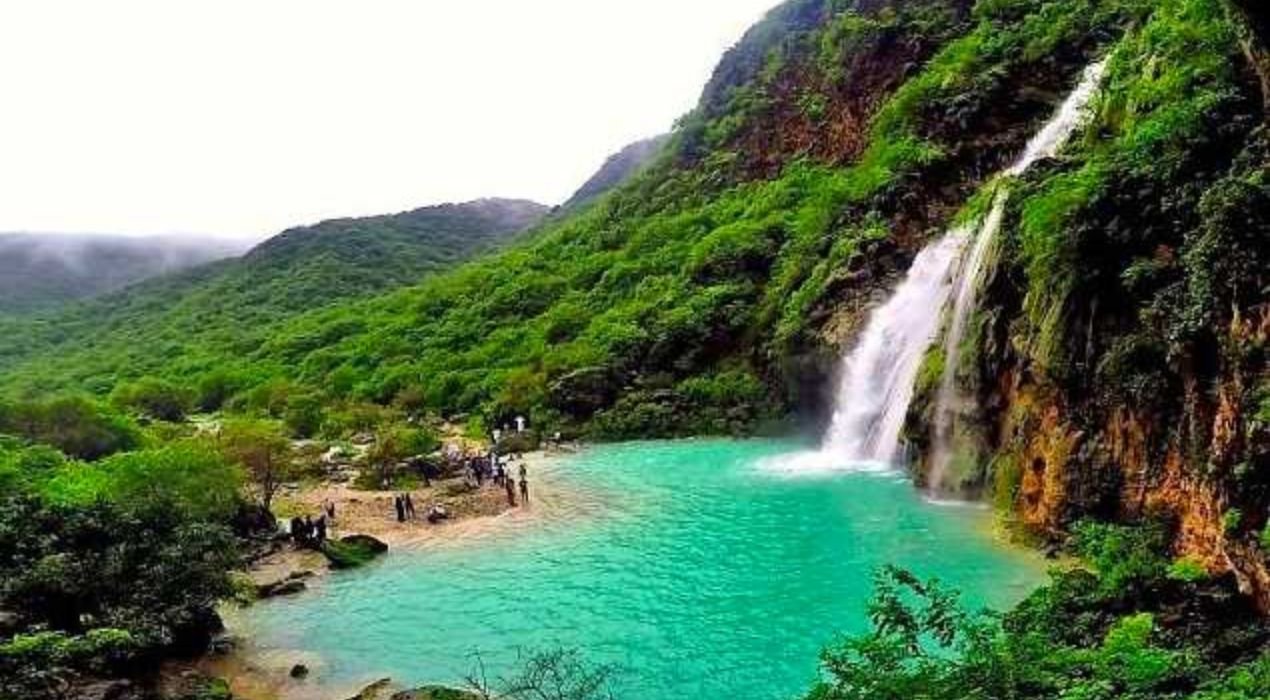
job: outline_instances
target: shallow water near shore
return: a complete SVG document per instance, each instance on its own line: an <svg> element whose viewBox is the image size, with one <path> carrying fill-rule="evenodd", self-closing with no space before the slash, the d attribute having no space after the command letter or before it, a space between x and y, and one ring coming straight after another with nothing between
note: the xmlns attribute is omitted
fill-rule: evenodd
<svg viewBox="0 0 1270 700"><path fill-rule="evenodd" d="M889 562L955 585L972 606L1006 607L1041 582L1045 565L1036 555L995 541L988 510L928 504L901 475L870 467L799 474L769 468L799 446L785 441L704 440L599 446L561 459L544 488L537 518L442 545L398 551L364 570L335 573L301 596L262 602L230 620L233 630L248 639L244 654L261 658L302 658L313 670L297 691L297 697L340 696L364 683L389 675L400 684L457 683L473 668L476 651L493 677L509 667L522 650L557 646L576 647L592 661L617 664L615 689L621 698L730 700L797 697L816 676L818 650L841 634L864 630L874 569Z"/></svg>

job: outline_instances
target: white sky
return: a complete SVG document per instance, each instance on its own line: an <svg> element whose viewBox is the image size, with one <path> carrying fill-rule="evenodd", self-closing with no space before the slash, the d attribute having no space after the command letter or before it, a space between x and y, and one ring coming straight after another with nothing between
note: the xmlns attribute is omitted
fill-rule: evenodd
<svg viewBox="0 0 1270 700"><path fill-rule="evenodd" d="M398 211L432 203L490 196L525 197L551 204L564 200L609 154L629 142L668 130L676 118L692 108L721 53L778 0L170 0L0 0L0 230L105 232L139 234L186 233L261 236L324 218Z"/></svg>

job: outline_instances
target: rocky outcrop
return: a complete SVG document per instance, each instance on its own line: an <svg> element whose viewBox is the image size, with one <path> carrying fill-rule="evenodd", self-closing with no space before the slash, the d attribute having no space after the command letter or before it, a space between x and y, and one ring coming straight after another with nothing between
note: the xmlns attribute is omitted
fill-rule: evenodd
<svg viewBox="0 0 1270 700"><path fill-rule="evenodd" d="M399 690L389 678L383 678L369 685L348 700L480 700L482 696L469 691L442 686L423 686L418 688L406 690Z"/></svg>
<svg viewBox="0 0 1270 700"><path fill-rule="evenodd" d="M1270 147L1256 57L1220 31L1209 31L1234 69L1222 84L1203 87L1222 101L1201 127L1171 135L1174 163L1095 161L1099 154L1077 152L1021 182L1007 214L999 267L984 283L975 352L963 389L978 398L977 449L990 456L980 481L1021 527L1054 543L1063 540L1076 520L1091 518L1123 522L1162 520L1173 527L1173 555L1198 560L1214 575L1229 574L1263 611L1270 612L1270 470L1270 303L1266 296L1270 238ZM1191 47L1152 45L1161 35L1148 35L1123 58L1149 72L1160 64L1162 51L1187 52ZM1065 189L1091 160L1104 170L1087 190ZM1043 207L1055 205L1054 191L1068 195L1061 218L1038 222ZM1124 115L1112 113L1102 127L1114 133ZM1053 247L1042 260L1034 252L1042 244ZM1136 144L1108 144L1130 154ZM1261 36L1247 26L1241 36ZM1139 80L1134 72L1117 79Z"/></svg>
<svg viewBox="0 0 1270 700"><path fill-rule="evenodd" d="M356 534L343 537L338 540L327 541L322 547L322 551L329 561L332 569L342 569L355 568L366 564L388 551L388 545L374 537L362 534Z"/></svg>

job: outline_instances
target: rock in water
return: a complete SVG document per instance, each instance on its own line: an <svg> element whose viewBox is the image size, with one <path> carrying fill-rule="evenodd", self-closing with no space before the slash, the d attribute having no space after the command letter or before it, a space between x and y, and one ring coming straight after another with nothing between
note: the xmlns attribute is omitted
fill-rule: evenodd
<svg viewBox="0 0 1270 700"><path fill-rule="evenodd" d="M284 580L258 585L256 589L257 598L264 599L272 597L296 594L306 590L306 585L303 580L289 578Z"/></svg>
<svg viewBox="0 0 1270 700"><path fill-rule="evenodd" d="M387 678L383 678L365 687L357 694L346 700L390 700L392 689L391 679Z"/></svg>
<svg viewBox="0 0 1270 700"><path fill-rule="evenodd" d="M391 696L390 700L481 700L481 696L470 691L440 686L427 686L397 693Z"/></svg>
<svg viewBox="0 0 1270 700"><path fill-rule="evenodd" d="M322 551L329 561L332 568L337 569L355 568L363 565L386 552L388 548L388 544L368 535L350 535L335 541L328 541L322 546Z"/></svg>

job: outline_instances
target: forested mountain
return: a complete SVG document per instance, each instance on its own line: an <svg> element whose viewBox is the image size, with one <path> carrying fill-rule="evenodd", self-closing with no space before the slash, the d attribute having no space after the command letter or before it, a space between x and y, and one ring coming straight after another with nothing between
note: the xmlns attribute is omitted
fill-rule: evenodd
<svg viewBox="0 0 1270 700"><path fill-rule="evenodd" d="M568 212L593 201L628 180L651 161L661 150L668 140L667 134L632 143L607 158L598 171L590 178L561 206L562 210Z"/></svg>
<svg viewBox="0 0 1270 700"><path fill-rule="evenodd" d="M135 237L96 235L2 233L0 237L0 314L45 311L67 302L95 297L152 277L171 273L214 260L239 255L248 245L240 241L189 237Z"/></svg>
<svg viewBox="0 0 1270 700"><path fill-rule="evenodd" d="M289 230L258 245L242 256L140 283L104 297L43 318L0 321L0 357L21 357L28 353L52 351L65 358L93 355L98 360L78 367L96 375L105 365L125 376L183 357L186 362L207 362L210 368L223 358L251 352L271 333L272 325L294 315L409 284L507 242L536 223L549 211L545 206L521 200L486 199L465 203L434 206L392 215L332 220ZM113 380L75 371L87 388L108 389Z"/></svg>
<svg viewBox="0 0 1270 700"><path fill-rule="evenodd" d="M370 296L425 272L391 266L400 254L374 248L383 220L368 220L357 245L271 269L297 234L268 243L241 260L146 284L38 325L0 330L0 386L16 395L81 389L103 395L146 376L195 390L202 408L283 415L301 400L322 410L391 405L471 424L475 430L524 414L536 426L597 439L757 432L790 426L792 417L823 422L837 361L922 247L954 224L981 220L1003 186L1011 190L958 367L944 368L937 352L927 357L906 431L919 482L927 473L932 394L948 368L968 396L955 486L994 501L1004 520L1038 542L1085 542L1104 576L1072 574L1030 599L1010 617L969 625L929 588L901 576L872 612L880 633L829 658L832 675L812 698L1257 698L1270 687L1266 632L1254 613L1270 611L1270 280L1270 112L1267 10L1244 0L791 0L774 10L722 59L696 110L682 119L658 158L594 203L506 247L409 286ZM1064 150L1018 177L996 178L1092 63L1108 59L1090 122ZM1129 536L1076 526L1087 519L1152 524L1145 535ZM906 614L897 587L935 599L922 614ZM916 651L931 637L961 652L923 657Z"/></svg>

